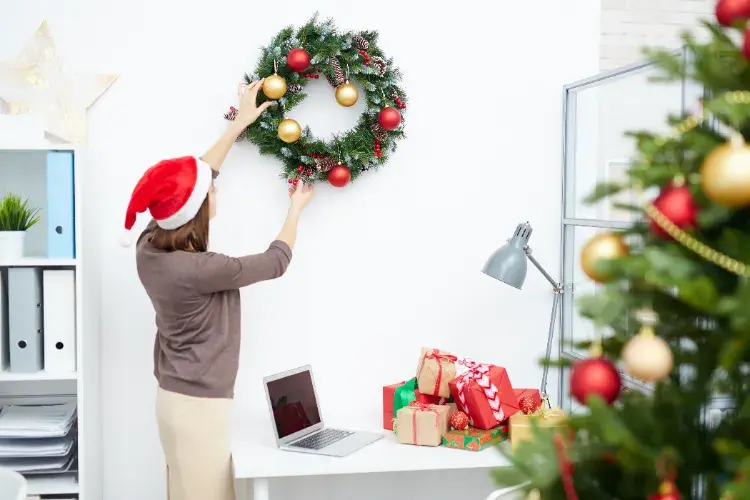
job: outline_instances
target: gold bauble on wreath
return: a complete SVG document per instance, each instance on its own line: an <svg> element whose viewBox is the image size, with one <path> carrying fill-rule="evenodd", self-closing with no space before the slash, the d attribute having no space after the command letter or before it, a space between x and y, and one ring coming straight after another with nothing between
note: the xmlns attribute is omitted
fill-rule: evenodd
<svg viewBox="0 0 750 500"><path fill-rule="evenodd" d="M291 143L296 142L300 138L302 130L300 125L297 121L292 119L286 118L279 123L277 130L279 138L286 143Z"/></svg>
<svg viewBox="0 0 750 500"><path fill-rule="evenodd" d="M738 208L750 205L750 149L739 134L735 134L730 141L715 148L706 156L700 170L701 180L701 186L706 196L715 203L734 208Z"/></svg>
<svg viewBox="0 0 750 500"><path fill-rule="evenodd" d="M592 280L601 283L605 283L608 277L596 269L596 263L603 260L612 260L625 257L629 255L629 250L621 235L614 233L603 233L595 236L586 243L581 251L580 260L581 267L586 275Z"/></svg>
<svg viewBox="0 0 750 500"><path fill-rule="evenodd" d="M262 90L266 97L273 100L281 98L287 92L287 85L285 79L275 73L265 78L263 83Z"/></svg>
<svg viewBox="0 0 750 500"><path fill-rule="evenodd" d="M337 87L335 93L335 97L338 103L342 106L347 107L351 107L357 102L358 98L358 91L356 87L352 84L347 81L347 82Z"/></svg>

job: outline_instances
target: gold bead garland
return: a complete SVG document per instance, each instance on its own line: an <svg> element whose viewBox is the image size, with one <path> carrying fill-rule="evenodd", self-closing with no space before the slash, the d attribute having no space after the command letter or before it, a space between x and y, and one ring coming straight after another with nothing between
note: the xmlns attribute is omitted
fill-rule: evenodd
<svg viewBox="0 0 750 500"><path fill-rule="evenodd" d="M747 265L720 252L699 241L678 227L651 203L647 203L644 208L644 212L655 221L658 226L684 247L698 255L705 260L711 262L725 270L739 276L746 277L750 276L750 272ZM698 116L691 116L673 128L673 136L656 139L658 145L662 145L673 138L686 133L700 125L709 116L705 110ZM750 91L732 91L724 94L721 97L731 104L750 104Z"/></svg>

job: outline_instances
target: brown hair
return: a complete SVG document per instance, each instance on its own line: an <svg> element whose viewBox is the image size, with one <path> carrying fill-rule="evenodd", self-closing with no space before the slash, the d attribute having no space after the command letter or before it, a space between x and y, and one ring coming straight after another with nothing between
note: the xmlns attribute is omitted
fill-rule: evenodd
<svg viewBox="0 0 750 500"><path fill-rule="evenodd" d="M156 226L150 235L150 241L153 246L162 250L171 251L203 252L207 251L209 239L209 221L210 217L209 200L208 195L203 202L198 212L194 218L185 224L174 230L168 230Z"/></svg>

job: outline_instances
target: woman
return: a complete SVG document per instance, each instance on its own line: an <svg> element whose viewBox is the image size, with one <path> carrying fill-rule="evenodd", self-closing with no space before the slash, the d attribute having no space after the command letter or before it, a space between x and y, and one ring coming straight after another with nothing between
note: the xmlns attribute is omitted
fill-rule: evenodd
<svg viewBox="0 0 750 500"><path fill-rule="evenodd" d="M257 119L270 103L256 106L256 95L263 81L251 83L242 95L236 119L218 142L199 159L186 157L162 161L149 169L135 187L126 215L125 228L130 231L138 214L148 209L153 219L137 242L136 257L139 277L155 308L157 332L154 351L154 372L158 382L156 409L159 433L167 465L169 500L234 500L229 444L229 413L238 366L241 330L239 288L283 275L291 259L296 237L299 215L314 195L313 187L300 184L290 195L291 205L280 233L264 253L234 258L208 251L210 219L215 215L217 191L213 183L229 150L243 130Z"/></svg>

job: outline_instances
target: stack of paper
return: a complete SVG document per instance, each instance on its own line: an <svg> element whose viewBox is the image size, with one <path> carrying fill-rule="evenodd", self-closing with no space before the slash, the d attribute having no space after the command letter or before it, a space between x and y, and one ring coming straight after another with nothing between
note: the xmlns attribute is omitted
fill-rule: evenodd
<svg viewBox="0 0 750 500"><path fill-rule="evenodd" d="M39 406L6 406L0 414L0 438L54 438L66 436L74 424L76 416L76 403Z"/></svg>
<svg viewBox="0 0 750 500"><path fill-rule="evenodd" d="M0 466L26 475L37 474L55 474L73 471L76 460L76 431L74 427L76 419L76 403L55 405L37 406L5 406L0 412Z"/></svg>

